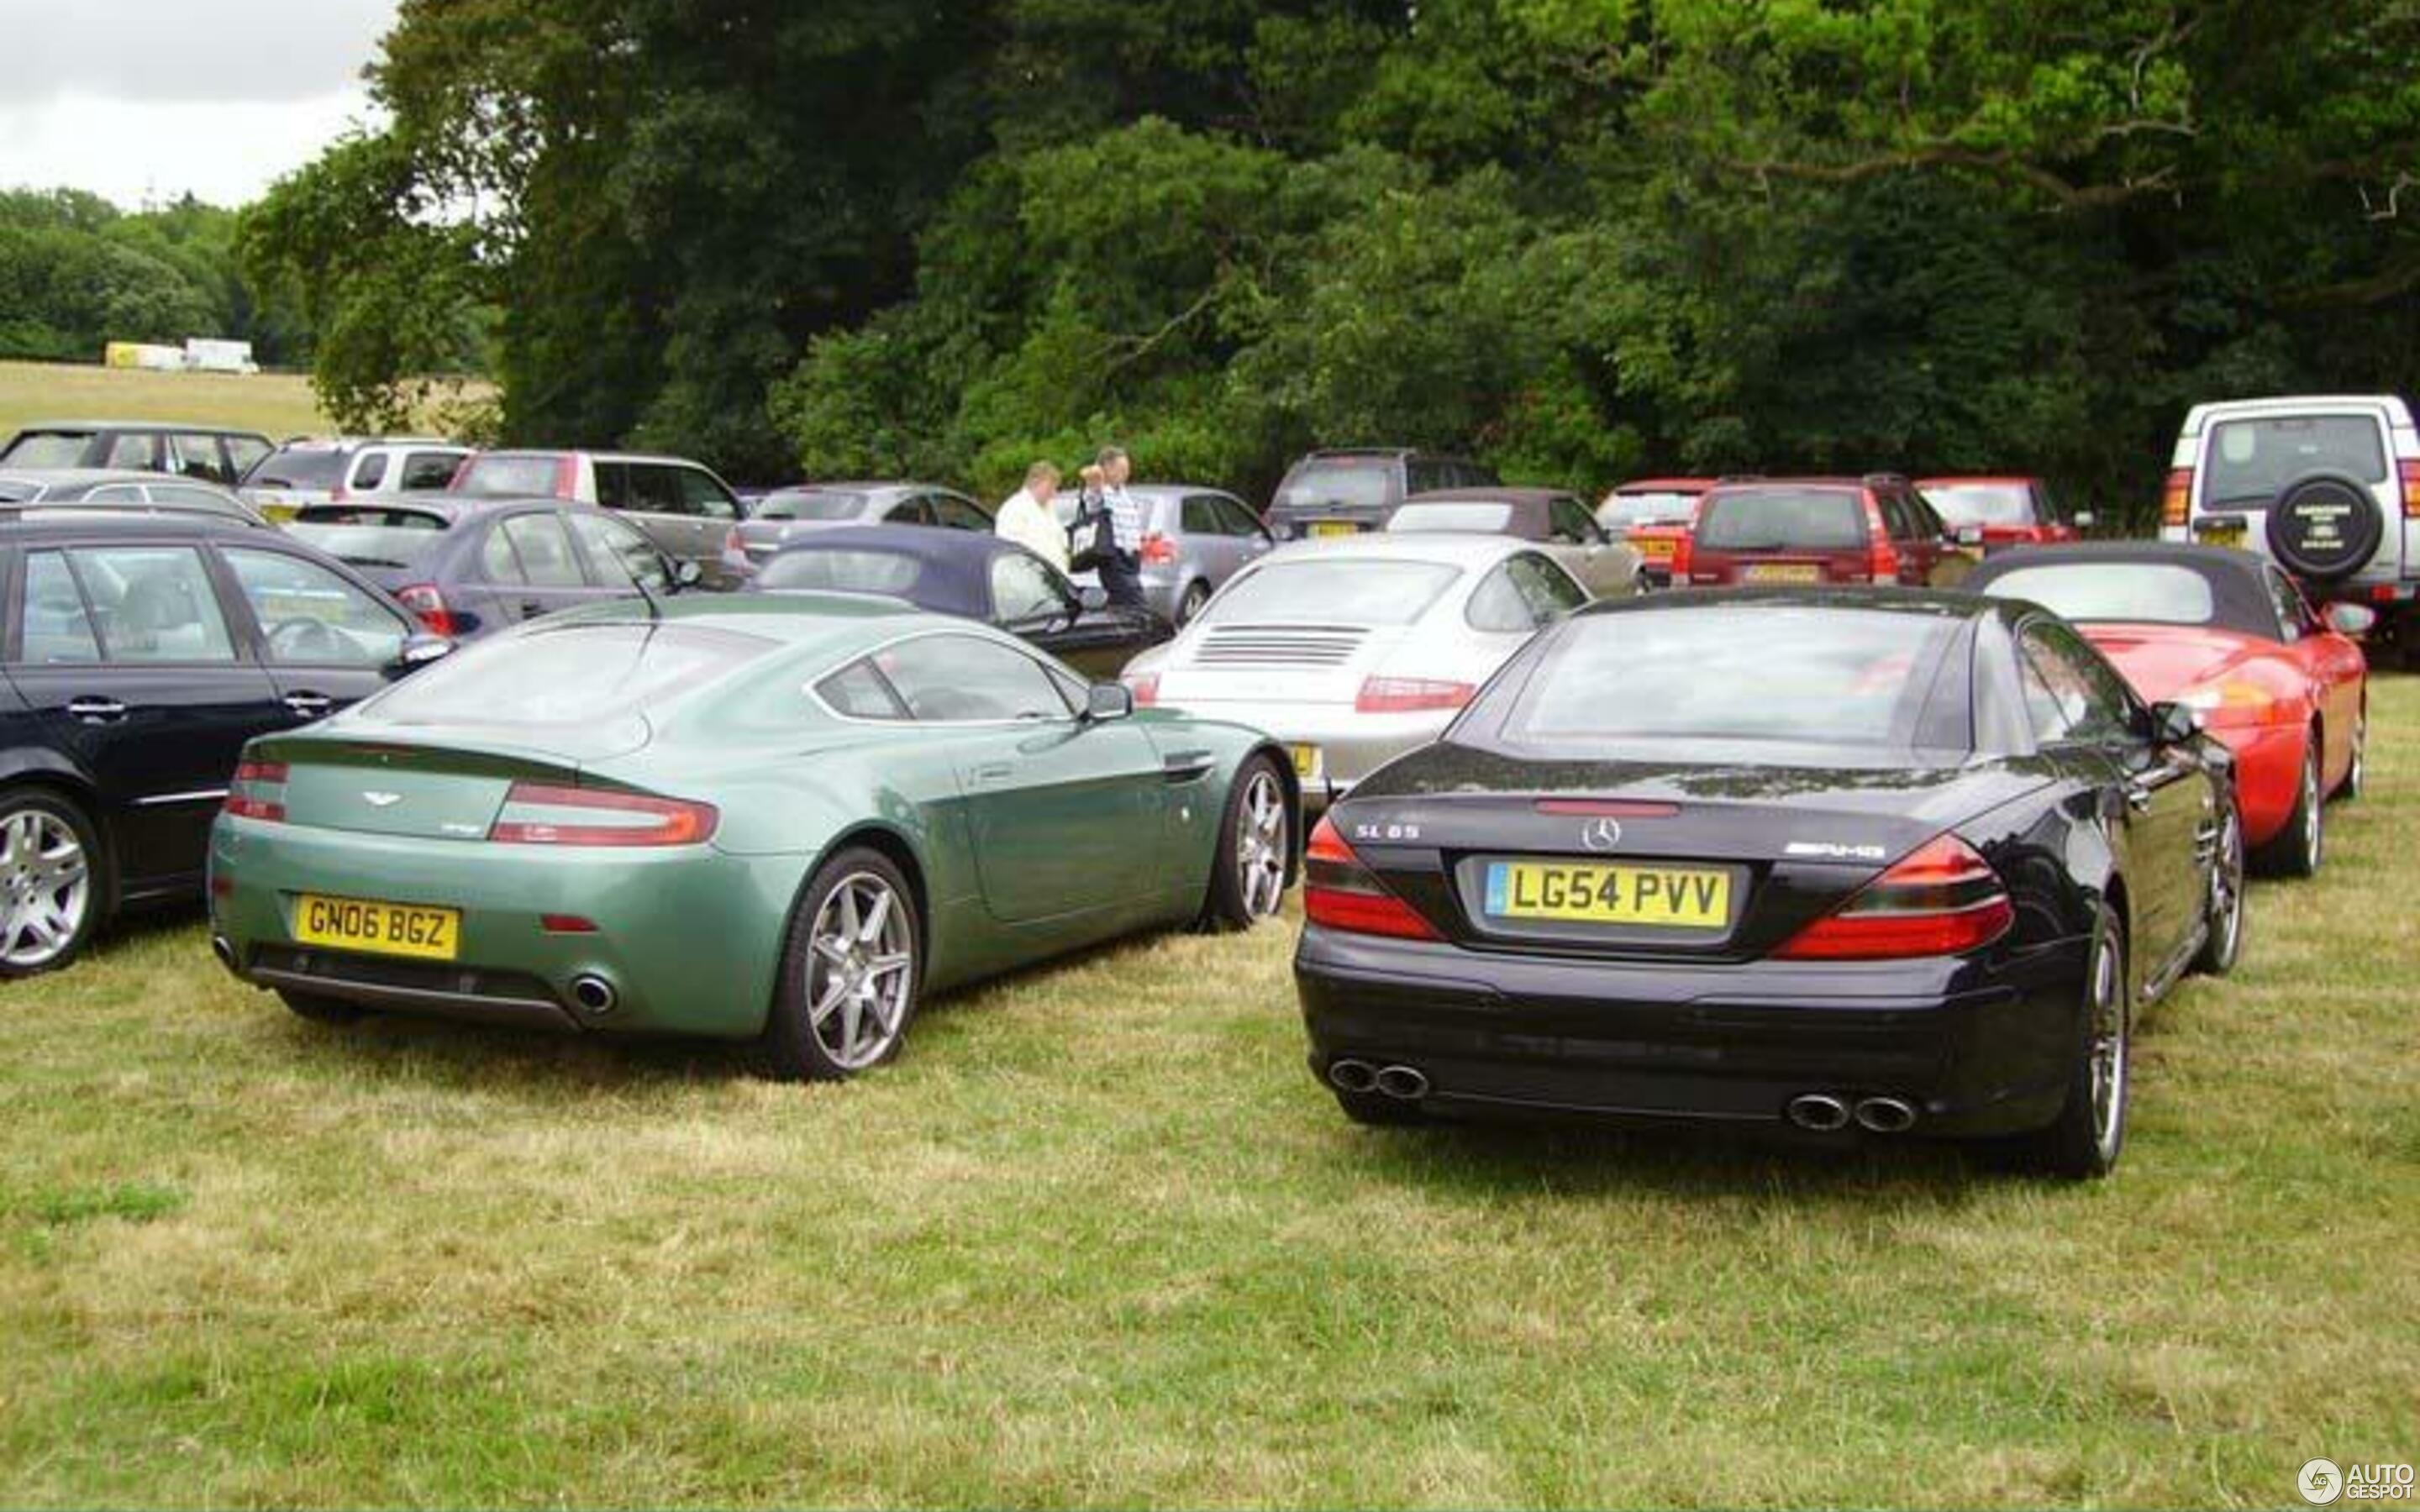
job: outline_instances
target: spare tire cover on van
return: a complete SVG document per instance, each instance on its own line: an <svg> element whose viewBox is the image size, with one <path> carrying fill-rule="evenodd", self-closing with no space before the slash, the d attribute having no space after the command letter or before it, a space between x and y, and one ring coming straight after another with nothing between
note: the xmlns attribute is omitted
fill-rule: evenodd
<svg viewBox="0 0 2420 1512"><path fill-rule="evenodd" d="M2267 512L2267 539L2273 558L2294 573L2319 579L2340 579L2358 571L2374 557L2383 538L2383 518L2368 488L2357 480L2339 473L2318 472L2296 479L2282 487Z"/></svg>

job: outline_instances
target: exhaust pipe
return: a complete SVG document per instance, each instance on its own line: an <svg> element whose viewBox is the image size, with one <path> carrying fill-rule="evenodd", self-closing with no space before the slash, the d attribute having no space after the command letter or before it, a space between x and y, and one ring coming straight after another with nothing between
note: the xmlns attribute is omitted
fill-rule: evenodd
<svg viewBox="0 0 2420 1512"><path fill-rule="evenodd" d="M1333 1061L1327 1071L1328 1081L1338 1089L1351 1093L1365 1093L1376 1087L1377 1073L1374 1068L1362 1060L1347 1058Z"/></svg>
<svg viewBox="0 0 2420 1512"><path fill-rule="evenodd" d="M1429 1089L1429 1080L1421 1071L1406 1065L1392 1065L1378 1071L1375 1080L1378 1090L1391 1097L1410 1102L1424 1097Z"/></svg>
<svg viewBox="0 0 2420 1512"><path fill-rule="evenodd" d="M1906 1131L1916 1123L1918 1116L1916 1108L1905 1101L1891 1097L1870 1097L1858 1102L1854 1111L1856 1122L1864 1129L1880 1134L1894 1134Z"/></svg>
<svg viewBox="0 0 2420 1512"><path fill-rule="evenodd" d="M588 1013L600 1016L611 1012L618 1003L618 994L611 982L599 976L583 975L574 979L570 985L571 995L576 1005Z"/></svg>
<svg viewBox="0 0 2420 1512"><path fill-rule="evenodd" d="M231 942L223 935L213 934L210 938L210 949L222 965L231 973L240 974L237 953Z"/></svg>
<svg viewBox="0 0 2420 1512"><path fill-rule="evenodd" d="M1787 1105L1786 1112L1791 1122L1804 1129L1818 1132L1833 1132L1845 1128L1851 1120L1852 1113L1849 1105L1838 1097L1823 1093L1807 1093L1792 1098Z"/></svg>

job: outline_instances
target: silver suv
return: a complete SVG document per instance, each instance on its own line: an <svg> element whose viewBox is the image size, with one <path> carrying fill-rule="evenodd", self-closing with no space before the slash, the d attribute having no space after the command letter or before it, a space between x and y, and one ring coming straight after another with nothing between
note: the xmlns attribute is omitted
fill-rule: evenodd
<svg viewBox="0 0 2420 1512"><path fill-rule="evenodd" d="M2241 547L2264 554L2302 581L2314 600L2357 602L2376 610L2410 657L2420 636L2413 599L2420 591L2420 437L2406 401L2390 395L2279 397L2205 404L2191 409L2176 446L2163 506L2162 539Z"/></svg>

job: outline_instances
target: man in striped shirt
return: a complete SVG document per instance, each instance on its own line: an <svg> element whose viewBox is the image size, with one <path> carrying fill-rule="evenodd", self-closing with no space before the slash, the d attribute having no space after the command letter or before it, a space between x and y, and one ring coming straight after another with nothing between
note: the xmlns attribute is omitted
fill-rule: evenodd
<svg viewBox="0 0 2420 1512"><path fill-rule="evenodd" d="M1098 566L1098 579L1111 603L1139 609L1146 607L1140 573L1143 529L1142 508L1125 487L1132 471L1129 457L1123 449L1109 445L1099 452L1095 466L1099 475L1098 499L1110 514L1115 551Z"/></svg>

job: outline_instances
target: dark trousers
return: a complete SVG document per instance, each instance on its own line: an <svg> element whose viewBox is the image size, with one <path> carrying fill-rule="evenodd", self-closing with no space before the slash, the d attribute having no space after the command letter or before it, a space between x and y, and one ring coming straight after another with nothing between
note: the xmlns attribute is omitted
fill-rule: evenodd
<svg viewBox="0 0 2420 1512"><path fill-rule="evenodd" d="M1099 580L1111 604L1140 609L1146 607L1140 573L1140 558L1131 554L1114 554L1104 560L1098 569Z"/></svg>

